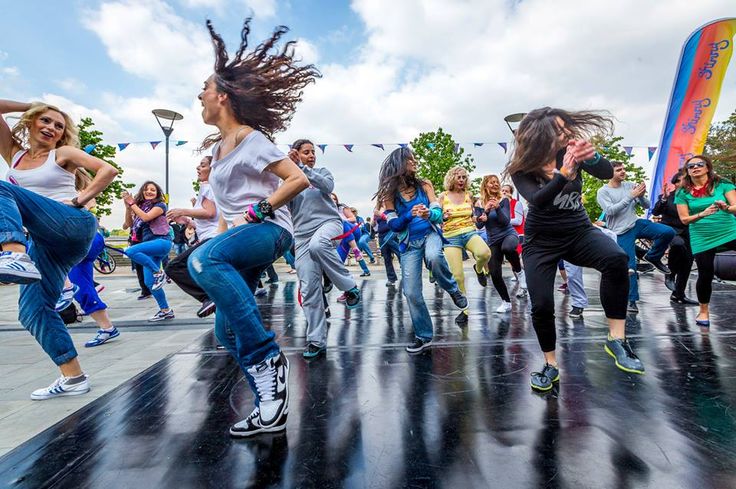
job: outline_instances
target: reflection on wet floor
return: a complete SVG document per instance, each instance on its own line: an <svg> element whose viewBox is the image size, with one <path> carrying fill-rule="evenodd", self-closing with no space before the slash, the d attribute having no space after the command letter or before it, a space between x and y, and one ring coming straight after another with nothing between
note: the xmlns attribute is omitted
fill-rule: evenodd
<svg viewBox="0 0 736 489"><path fill-rule="evenodd" d="M619 372L601 347L606 328L601 309L593 304L579 321L566 318L567 298L559 293L558 324L562 381L558 389L542 397L529 390L529 372L542 366L525 299L515 299L512 315L493 314L499 300L496 294L470 283L472 315L466 332L454 326L455 309L447 296L425 283L425 296L435 321L437 346L429 353L411 358L402 348L411 338L411 325L399 292L376 280L363 282L364 306L349 312L333 301L328 357L307 364L300 356L304 341L304 319L295 302L295 282L281 283L264 298L263 318L276 332L291 361L289 421L286 433L233 441L226 429L251 411L253 396L237 367L209 333L181 353L168 358L0 459L0 487L321 487L659 487L736 488L736 308L730 307L736 288L717 284L712 307L712 332L704 333L694 325L695 309L670 305L660 276L642 278L640 314L627 320L627 331L648 372L642 377ZM585 277L592 287L598 284L593 272Z"/></svg>

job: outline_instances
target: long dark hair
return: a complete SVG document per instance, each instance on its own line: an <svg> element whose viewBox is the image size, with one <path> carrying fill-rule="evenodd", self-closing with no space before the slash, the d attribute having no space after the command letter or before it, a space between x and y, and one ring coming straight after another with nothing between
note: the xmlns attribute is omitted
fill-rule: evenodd
<svg viewBox="0 0 736 489"><path fill-rule="evenodd" d="M272 139L274 133L286 129L301 98L303 89L322 75L312 64L296 67L295 48L296 41L288 41L280 51L274 49L276 44L289 29L285 26L277 26L270 38L260 44L254 50L247 52L251 18L246 18L241 33L241 42L234 59L230 60L222 37L216 33L210 20L206 22L215 50L214 82L218 91L228 95L228 101L236 119L240 123L252 127ZM207 137L199 149L205 149L221 139L220 133L216 133Z"/></svg>
<svg viewBox="0 0 736 489"><path fill-rule="evenodd" d="M400 147L390 153L383 162L379 172L379 180L378 189L373 198L380 204L384 202L393 202L400 191L401 187L408 188L413 188L417 189L426 182L415 174L408 174L406 170L406 163L409 158L414 156L412 151L407 147Z"/></svg>
<svg viewBox="0 0 736 489"><path fill-rule="evenodd" d="M681 186L689 193L691 193L695 185L687 169L687 165L694 160L702 160L706 165L708 171L707 176L707 195L712 195L716 185L723 180L714 170L712 160L708 157L704 155L695 155L690 157L686 160L682 172L683 170L684 185Z"/></svg>
<svg viewBox="0 0 736 489"><path fill-rule="evenodd" d="M149 185L154 185L156 189L157 193L156 197L152 201L154 205L161 202L164 202L164 194L163 190L156 182L152 181L146 181L140 188L136 194L134 199L136 204L140 207L142 203L146 201L146 200L143 194L145 189Z"/></svg>
<svg viewBox="0 0 736 489"><path fill-rule="evenodd" d="M561 129L556 121L558 117L564 122L566 131L574 139L589 139L595 135L608 136L613 133L613 123L609 114L605 112L582 111L573 112L555 108L545 107L530 112L523 118L515 134L515 145L513 153L504 173L505 177L525 173L542 176L542 167L547 163L555 158L558 151L564 147L560 142Z"/></svg>

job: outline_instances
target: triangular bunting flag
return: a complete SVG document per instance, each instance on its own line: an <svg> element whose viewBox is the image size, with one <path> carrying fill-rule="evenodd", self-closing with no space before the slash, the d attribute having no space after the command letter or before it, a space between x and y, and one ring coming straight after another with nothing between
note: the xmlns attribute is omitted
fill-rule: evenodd
<svg viewBox="0 0 736 489"><path fill-rule="evenodd" d="M648 149L648 158L650 162L652 158L657 149L657 147L655 146L649 146Z"/></svg>
<svg viewBox="0 0 736 489"><path fill-rule="evenodd" d="M151 141L150 143L152 147L153 150L155 150L157 146L158 145L162 142L160 141Z"/></svg>
<svg viewBox="0 0 736 489"><path fill-rule="evenodd" d="M119 149L119 151L122 151L127 148L130 143L118 143L117 145Z"/></svg>
<svg viewBox="0 0 736 489"><path fill-rule="evenodd" d="M84 151L87 153L91 153L96 147L96 145L94 144L89 144L84 147Z"/></svg>
<svg viewBox="0 0 736 489"><path fill-rule="evenodd" d="M427 143L427 147L430 149L434 149L436 145L434 144L436 143Z"/></svg>
<svg viewBox="0 0 736 489"><path fill-rule="evenodd" d="M399 147L404 148L405 148L409 145L406 143L398 143Z"/></svg>
<svg viewBox="0 0 736 489"><path fill-rule="evenodd" d="M185 144L189 141L177 141L176 144L176 146L180 146Z"/></svg>
<svg viewBox="0 0 736 489"><path fill-rule="evenodd" d="M460 149L460 144L458 143L456 143L454 147L454 151L456 154L459 153Z"/></svg>
<svg viewBox="0 0 736 489"><path fill-rule="evenodd" d="M631 156L633 148L632 146L624 146L623 148L627 155L630 156Z"/></svg>
<svg viewBox="0 0 736 489"><path fill-rule="evenodd" d="M344 145L343 145L348 152L352 152L353 144L346 144Z"/></svg>
<svg viewBox="0 0 736 489"><path fill-rule="evenodd" d="M483 146L484 143L473 143L474 148L475 147L479 147Z"/></svg>
<svg viewBox="0 0 736 489"><path fill-rule="evenodd" d="M327 144L317 144L318 147L322 152L324 155L325 149L327 146Z"/></svg>
<svg viewBox="0 0 736 489"><path fill-rule="evenodd" d="M500 143L496 143L503 149L505 154L507 153L507 143L505 142L498 142Z"/></svg>
<svg viewBox="0 0 736 489"><path fill-rule="evenodd" d="M384 145L382 144L372 144L370 145L378 148L382 150L384 150Z"/></svg>

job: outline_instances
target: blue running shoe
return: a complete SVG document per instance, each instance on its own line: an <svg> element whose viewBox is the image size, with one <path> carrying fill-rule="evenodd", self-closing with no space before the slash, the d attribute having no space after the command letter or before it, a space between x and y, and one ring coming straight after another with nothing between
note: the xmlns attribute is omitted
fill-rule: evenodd
<svg viewBox="0 0 736 489"><path fill-rule="evenodd" d="M531 388L536 391L543 392L551 390L553 387L554 382L558 382L560 378L558 368L547 363L546 363L540 372L531 372Z"/></svg>
<svg viewBox="0 0 736 489"><path fill-rule="evenodd" d="M361 295L360 291L357 286L349 290L344 293L346 307L349 309L355 309L359 304L361 299Z"/></svg>
<svg viewBox="0 0 736 489"><path fill-rule="evenodd" d="M303 358L310 360L326 354L326 347L315 344L310 342L306 347L303 352Z"/></svg>
<svg viewBox="0 0 736 489"><path fill-rule="evenodd" d="M91 340L85 343L85 347L95 347L103 344L110 340L119 336L120 334L119 330L115 326L111 331L109 331L102 329L98 330L97 335Z"/></svg>
<svg viewBox="0 0 736 489"><path fill-rule="evenodd" d="M55 306L55 311L58 312L62 311L68 307L72 302L75 294L79 291L79 287L73 283L71 288L64 288Z"/></svg>
<svg viewBox="0 0 736 489"><path fill-rule="evenodd" d="M644 374L644 367L642 362L636 355L626 339L616 338L615 339L609 338L606 342L604 348L609 355L615 359L615 364L619 369L629 373L640 374Z"/></svg>

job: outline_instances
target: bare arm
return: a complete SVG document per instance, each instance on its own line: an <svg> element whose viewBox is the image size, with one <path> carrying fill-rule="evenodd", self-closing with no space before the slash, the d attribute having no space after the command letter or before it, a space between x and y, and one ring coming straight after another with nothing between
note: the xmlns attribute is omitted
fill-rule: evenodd
<svg viewBox="0 0 736 489"><path fill-rule="evenodd" d="M167 214L168 219L174 219L185 216L197 219L213 219L217 214L216 205L210 200L205 197L202 201L202 209L171 209Z"/></svg>
<svg viewBox="0 0 736 489"><path fill-rule="evenodd" d="M130 207L126 205L125 213L125 217L123 225L123 229L127 229L131 228L133 220L132 215L132 213Z"/></svg>
<svg viewBox="0 0 736 489"><path fill-rule="evenodd" d="M62 166L66 167L69 171L74 172L78 167L93 172L95 175L92 181L83 191L79 192L77 199L80 205L84 205L88 202L96 197L111 183L118 174L118 170L111 165L100 159L90 155L80 149L69 146L63 146L57 150L57 163Z"/></svg>
<svg viewBox="0 0 736 489"><path fill-rule="evenodd" d="M10 128L3 117L0 117L0 154L9 166L13 155L22 148L13 142ZM24 112L31 108L31 104L18 102L7 100L0 100L0 115L8 113L19 112Z"/></svg>
<svg viewBox="0 0 736 489"><path fill-rule="evenodd" d="M309 186L309 181L305 175L291 159L285 158L266 167L266 170L274 174L283 180L283 182L272 195L265 199L270 203L274 210L279 208L286 204L302 191Z"/></svg>

